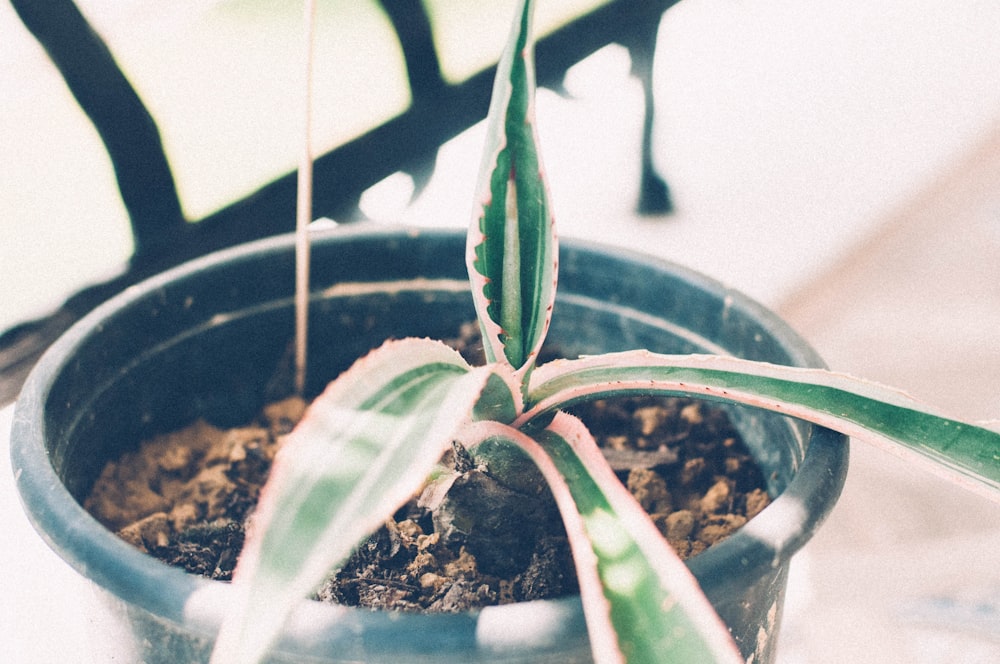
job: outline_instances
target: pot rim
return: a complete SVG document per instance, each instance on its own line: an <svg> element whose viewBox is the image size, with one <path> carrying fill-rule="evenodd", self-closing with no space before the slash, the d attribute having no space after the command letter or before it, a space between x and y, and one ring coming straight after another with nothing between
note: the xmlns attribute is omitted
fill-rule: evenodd
<svg viewBox="0 0 1000 664"><path fill-rule="evenodd" d="M215 252L182 264L131 287L96 308L67 331L49 348L29 375L15 407L11 439L11 457L20 500L33 526L52 549L84 576L117 595L167 619L210 636L214 634L229 599L229 585L208 580L168 566L126 544L88 514L57 477L45 445L44 413L52 386L77 349L103 322L165 285L222 264L289 250L295 243L291 234L260 240ZM845 436L814 426L802 461L785 490L754 518L728 538L687 562L708 595L725 591L728 574L751 573L781 565L807 541L833 508L846 476L848 453ZM579 596L491 607L467 614L396 614L332 606L304 600L289 623L279 649L295 651L362 629L373 636L407 623L426 639L435 640L452 625L475 631L478 645L502 647L550 643L554 639L585 632ZM607 254L672 274L745 310L802 366L825 366L808 344L774 314L751 299L695 271L658 258L600 244L560 238L563 247ZM399 227L361 223L313 233L314 242L347 242L374 234L403 241L423 237L465 235L464 230Z"/></svg>

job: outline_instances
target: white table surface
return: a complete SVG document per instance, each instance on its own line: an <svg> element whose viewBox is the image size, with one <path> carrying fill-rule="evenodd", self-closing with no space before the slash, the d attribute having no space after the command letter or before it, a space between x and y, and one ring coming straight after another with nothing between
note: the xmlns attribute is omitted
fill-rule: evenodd
<svg viewBox="0 0 1000 664"><path fill-rule="evenodd" d="M92 661L86 650L86 631L90 617L77 611L73 600L89 592L88 585L42 541L25 516L14 487L10 458L10 431L14 407L10 405L0 410L0 518L4 531L0 552L0 648L5 661L14 664L36 664L60 662L71 664L88 664Z"/></svg>

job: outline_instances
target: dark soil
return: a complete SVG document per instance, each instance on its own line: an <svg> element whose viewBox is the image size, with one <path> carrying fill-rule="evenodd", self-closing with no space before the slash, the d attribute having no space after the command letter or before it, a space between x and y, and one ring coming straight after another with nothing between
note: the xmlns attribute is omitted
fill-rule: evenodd
<svg viewBox="0 0 1000 664"><path fill-rule="evenodd" d="M455 611L486 605L563 596L577 592L576 576L564 530L548 490L528 468L499 477L488 463L457 445L441 460L447 470L358 547L356 553L317 591L317 599L349 605L400 610ZM254 507L275 453L306 407L303 400L292 398L267 406L256 421L240 429L220 430L204 422L142 443L139 449L106 466L84 506L102 523L141 550L192 573L220 580L229 580L243 544L245 524ZM647 397L598 401L573 410L588 425L618 474L682 558L690 557L728 536L769 503L762 476L724 412L699 401Z"/></svg>

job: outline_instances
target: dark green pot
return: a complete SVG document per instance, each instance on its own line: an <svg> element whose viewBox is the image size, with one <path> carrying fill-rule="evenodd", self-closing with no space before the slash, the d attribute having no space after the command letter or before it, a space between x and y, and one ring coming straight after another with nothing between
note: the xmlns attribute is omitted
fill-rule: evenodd
<svg viewBox="0 0 1000 664"><path fill-rule="evenodd" d="M206 661L231 588L172 569L130 547L98 524L79 505L104 463L151 435L180 427L201 416L223 427L248 421L264 403L272 374L293 335L294 240L285 236L214 254L144 282L97 309L63 336L35 367L16 406L11 452L18 488L30 520L53 549L94 584L106 620L95 621L94 645L102 661L169 663ZM781 363L816 366L821 362L806 344L772 314L742 296L696 274L658 260L566 241L561 246L559 295L549 338L567 355L645 348L666 353L716 352ZM355 359L390 336L452 337L459 324L474 319L464 262L464 233L354 226L318 237L313 247L309 392L314 393ZM733 408L731 412L778 498L738 533L690 561L690 567L747 656L757 664L773 659L790 558L813 533L837 499L846 473L848 447L838 434L751 409ZM302 601L271 661L464 662L588 662L588 644L579 598L503 606L461 615L402 615L341 608Z"/></svg>

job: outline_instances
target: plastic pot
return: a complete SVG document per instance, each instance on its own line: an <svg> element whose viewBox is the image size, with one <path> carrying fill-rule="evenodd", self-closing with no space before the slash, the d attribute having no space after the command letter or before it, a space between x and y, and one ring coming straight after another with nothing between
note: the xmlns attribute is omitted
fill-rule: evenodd
<svg viewBox="0 0 1000 664"><path fill-rule="evenodd" d="M103 305L65 334L37 364L16 405L11 451L18 489L30 520L53 549L94 584L96 601L109 618L99 621L93 640L100 661L169 663L206 661L229 595L229 585L192 576L139 553L96 522L79 506L105 462L149 437L203 417L222 427L249 421L275 388L273 377L293 335L293 240L284 236L213 254L148 280ZM640 256L564 241L561 248L559 293L549 338L567 355L642 348L663 352L709 351L796 365L819 365L819 360L806 344L770 313L742 296L685 269ZM390 336L448 337L474 316L464 263L464 233L355 226L318 236L313 246L309 391L315 393L356 358ZM758 663L772 660L790 557L811 535L837 499L847 470L847 444L833 432L751 409L733 408L732 413L777 499L739 532L690 561L690 566L747 657ZM404 615L334 607L304 600L290 622L270 661L375 662L570 662L590 659L579 597L496 607L461 615Z"/></svg>

